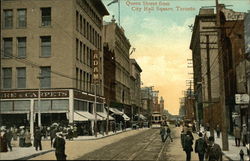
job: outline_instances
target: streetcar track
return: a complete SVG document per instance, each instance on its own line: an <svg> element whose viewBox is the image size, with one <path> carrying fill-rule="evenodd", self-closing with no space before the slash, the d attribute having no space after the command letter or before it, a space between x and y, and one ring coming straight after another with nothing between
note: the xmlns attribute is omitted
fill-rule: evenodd
<svg viewBox="0 0 250 161"><path fill-rule="evenodd" d="M133 153L129 159L130 160L135 160L135 158L136 158L140 155L142 151L146 150L147 147L154 141L155 141L156 138L160 136L156 135L153 139L142 148L137 148L141 150L134 152L136 153ZM157 130L156 132L152 134L152 136L156 134L157 133L159 132Z"/></svg>
<svg viewBox="0 0 250 161"><path fill-rule="evenodd" d="M115 158L119 156L121 153L125 153L126 151L123 149L116 154L116 155L109 159L111 160L115 160ZM145 135L142 140L144 140L149 137L147 136L150 136L150 135ZM154 132L152 135L151 133L151 137L153 135L158 131ZM130 149L127 149L128 152ZM140 146L140 148L141 148L141 147Z"/></svg>

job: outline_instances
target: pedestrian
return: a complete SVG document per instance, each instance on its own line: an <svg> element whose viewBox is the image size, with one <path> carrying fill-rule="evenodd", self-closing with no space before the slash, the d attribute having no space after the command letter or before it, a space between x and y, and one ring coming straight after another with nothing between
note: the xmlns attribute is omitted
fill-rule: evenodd
<svg viewBox="0 0 250 161"><path fill-rule="evenodd" d="M6 129L3 127L2 126L0 133L0 152L8 152L7 143L6 133Z"/></svg>
<svg viewBox="0 0 250 161"><path fill-rule="evenodd" d="M247 140L247 129L246 124L243 124L242 129L242 138L243 146L246 146Z"/></svg>
<svg viewBox="0 0 250 161"><path fill-rule="evenodd" d="M25 138L24 134L25 134L24 126L22 126L20 127L19 140L19 145L20 147L24 147L25 145Z"/></svg>
<svg viewBox="0 0 250 161"><path fill-rule="evenodd" d="M216 127L217 138L220 138L220 128L219 123Z"/></svg>
<svg viewBox="0 0 250 161"><path fill-rule="evenodd" d="M31 135L30 130L26 129L25 136L25 147L29 147L32 146L31 139Z"/></svg>
<svg viewBox="0 0 250 161"><path fill-rule="evenodd" d="M193 150L193 146L192 148L193 142L193 136L191 132L192 131L187 131L187 132L184 138L184 150L186 153L186 161L190 161L191 159L191 153Z"/></svg>
<svg viewBox="0 0 250 161"><path fill-rule="evenodd" d="M165 139L166 141L169 136L170 139L172 143L173 141L173 140L171 136L171 131L169 127L170 126L167 126L166 133L167 134Z"/></svg>
<svg viewBox="0 0 250 161"><path fill-rule="evenodd" d="M160 133L162 142L165 142L166 138L165 140L166 134L166 130L165 125L162 124L160 129Z"/></svg>
<svg viewBox="0 0 250 161"><path fill-rule="evenodd" d="M34 135L34 142L36 151L37 151L39 147L39 150L42 150L42 146L41 142L42 136L41 130L38 128L37 128Z"/></svg>
<svg viewBox="0 0 250 161"><path fill-rule="evenodd" d="M200 131L199 136L200 137L196 140L195 145L195 153L198 153L199 161L204 161L204 157L207 147L207 145L205 139L204 140L203 135Z"/></svg>
<svg viewBox="0 0 250 161"><path fill-rule="evenodd" d="M16 141L17 140L17 136L18 130L15 126L13 129L13 140Z"/></svg>
<svg viewBox="0 0 250 161"><path fill-rule="evenodd" d="M183 150L184 148L184 140L186 133L185 134L183 129L181 132L181 137L180 135L181 139L181 143Z"/></svg>
<svg viewBox="0 0 250 161"><path fill-rule="evenodd" d="M12 142L13 134L10 129L7 129L5 136L6 134L5 138L6 136L7 146L10 150L11 151L12 151L11 140Z"/></svg>
<svg viewBox="0 0 250 161"><path fill-rule="evenodd" d="M211 135L208 139L208 144L207 151L205 155L206 155L205 158L209 161L222 161L222 153L221 148L218 144L214 143L214 137L212 136Z"/></svg>
<svg viewBox="0 0 250 161"><path fill-rule="evenodd" d="M65 153L65 138L64 140L62 132L60 132L56 134L56 136L53 146L55 149L55 153L57 161L58 160L66 160L67 155Z"/></svg>
<svg viewBox="0 0 250 161"><path fill-rule="evenodd" d="M55 139L57 131L57 129L58 128L55 127L51 128L50 133L51 147L53 147L53 140Z"/></svg>
<svg viewBox="0 0 250 161"><path fill-rule="evenodd" d="M235 142L236 146L240 146L240 145L241 131L239 127L237 125L234 129Z"/></svg>

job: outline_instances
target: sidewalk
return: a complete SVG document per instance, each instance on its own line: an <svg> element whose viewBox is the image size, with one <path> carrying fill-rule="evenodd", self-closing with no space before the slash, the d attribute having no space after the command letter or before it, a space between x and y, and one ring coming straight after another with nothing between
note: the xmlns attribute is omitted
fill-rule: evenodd
<svg viewBox="0 0 250 161"><path fill-rule="evenodd" d="M226 158L230 159L228 160L238 161L240 160L240 156L239 154L241 149L243 150L244 154L244 160L246 161L250 160L249 159L247 155L247 148L242 145L242 141L240 147L236 147L235 144L235 140L234 136L228 135L228 141L229 147L229 151L222 151ZM214 133L215 135L215 143L219 144L222 149L222 137L220 133L220 138L217 138L216 132ZM207 132L207 136L209 137L210 136L210 132ZM204 131L204 128L202 128L201 131Z"/></svg>
<svg viewBox="0 0 250 161"><path fill-rule="evenodd" d="M48 139L46 139L42 141L42 146L43 150L41 151L36 151L34 146L25 148L26 147L18 147L18 142L16 141L12 141L13 151L4 152L0 152L0 160L26 160L34 158L38 158L46 154L54 151L54 150L50 145L50 140ZM92 142L95 140L102 140L102 138L106 138L112 136L114 136L118 134L125 134L129 132L135 133L136 131L140 132L140 131L148 129L149 128L145 128L137 130L133 130L130 128L129 128L125 130L127 131L117 131L116 133L110 132L109 131L109 135L104 135L98 134L97 137L93 136L81 136L77 138L73 138L75 139L72 141L66 140L66 146L74 144L78 142ZM66 154L67 152L67 147L66 149ZM54 158L54 154L53 152L53 156ZM48 159L51 160L52 158ZM106 145L108 143L107 141Z"/></svg>

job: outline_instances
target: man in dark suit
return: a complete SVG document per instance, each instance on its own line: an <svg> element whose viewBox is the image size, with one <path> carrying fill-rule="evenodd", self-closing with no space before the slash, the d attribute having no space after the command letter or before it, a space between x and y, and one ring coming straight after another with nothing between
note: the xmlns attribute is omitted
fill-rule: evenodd
<svg viewBox="0 0 250 161"><path fill-rule="evenodd" d="M58 132L54 142L53 146L55 149L55 153L57 160L66 160L66 156L67 157L65 153L65 139L63 138L63 134L60 132Z"/></svg>
<svg viewBox="0 0 250 161"><path fill-rule="evenodd" d="M37 128L34 135L34 139L35 149L38 150L38 146L41 151L42 149L41 141L42 135L41 130L38 128Z"/></svg>

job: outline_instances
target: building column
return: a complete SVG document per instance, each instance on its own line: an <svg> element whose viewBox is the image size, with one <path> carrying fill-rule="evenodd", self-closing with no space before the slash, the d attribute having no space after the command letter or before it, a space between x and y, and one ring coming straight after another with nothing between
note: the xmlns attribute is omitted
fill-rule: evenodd
<svg viewBox="0 0 250 161"><path fill-rule="evenodd" d="M31 100L30 101L30 118L29 116L30 120L30 128L31 138L33 141L34 137L34 117L35 119L34 114L35 116L34 109L34 99L33 99Z"/></svg>
<svg viewBox="0 0 250 161"><path fill-rule="evenodd" d="M70 89L69 92L69 112L67 113L69 113L68 117L69 115L68 120L69 118L69 123L73 123L74 119L74 102L73 89Z"/></svg>

